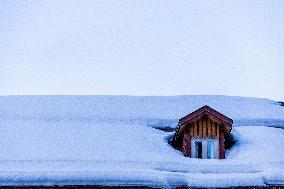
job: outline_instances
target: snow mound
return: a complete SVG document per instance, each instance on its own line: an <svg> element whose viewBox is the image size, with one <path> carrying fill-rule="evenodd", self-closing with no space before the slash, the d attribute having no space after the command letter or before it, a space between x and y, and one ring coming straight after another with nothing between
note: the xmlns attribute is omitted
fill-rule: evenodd
<svg viewBox="0 0 284 189"><path fill-rule="evenodd" d="M234 125L264 125L284 127L284 108L278 103L274 101L266 99L242 97L220 96L152 96L147 97L131 96L5 96L0 98L0 119L36 120L53 121L62 121L97 122L141 124L145 124L156 127L161 127L168 126L175 127L178 119L199 108L204 105L208 105L226 115L234 120Z"/></svg>

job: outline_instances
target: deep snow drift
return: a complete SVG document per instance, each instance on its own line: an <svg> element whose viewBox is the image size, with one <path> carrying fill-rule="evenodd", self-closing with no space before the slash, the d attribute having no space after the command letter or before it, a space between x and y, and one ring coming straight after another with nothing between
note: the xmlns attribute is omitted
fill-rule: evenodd
<svg viewBox="0 0 284 189"><path fill-rule="evenodd" d="M280 126L284 127L284 108L277 102L266 99L242 97L220 96L154 96L150 97L128 96L8 96L6 97L0 97L0 119L36 120L53 121L69 121L90 122L95 121L96 123L101 122L128 123L132 124L137 123L155 126L170 126L175 127L178 119L204 105L208 105L220 112L226 115L234 120L234 125L246 125L250 124L257 125L266 125Z"/></svg>
<svg viewBox="0 0 284 189"><path fill-rule="evenodd" d="M245 120L266 120L269 127L274 120L284 120L284 108L279 106L276 102L264 99L216 96L145 97L109 96L74 96L70 97L60 96L43 96L39 97L27 96L18 96L14 97L0 97L0 185L27 184L93 184L116 185L144 185L162 187L186 186L209 187L244 186L262 186L266 184L284 184L284 129L260 126L233 127L232 133L238 140L231 150L226 151L227 160L202 160L183 157L181 153L173 149L166 140L171 133L167 133L148 126L155 124L168 127L168 123L176 124L177 119L205 104L209 105L234 119ZM276 126L284 126L280 124Z"/></svg>

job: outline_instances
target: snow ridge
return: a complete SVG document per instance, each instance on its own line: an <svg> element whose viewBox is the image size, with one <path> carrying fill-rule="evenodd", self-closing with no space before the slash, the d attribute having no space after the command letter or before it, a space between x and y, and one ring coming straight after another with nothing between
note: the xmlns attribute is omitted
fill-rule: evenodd
<svg viewBox="0 0 284 189"><path fill-rule="evenodd" d="M179 117L180 118L204 105L208 105L221 112L234 120L235 125L268 125L284 127L284 108L274 101L266 99L243 97L221 96L210 96L150 96L146 97L134 96L8 96L0 97L0 119L25 120L40 120L53 122L60 121L99 122L128 123L145 124L158 127L165 126L175 127Z"/></svg>

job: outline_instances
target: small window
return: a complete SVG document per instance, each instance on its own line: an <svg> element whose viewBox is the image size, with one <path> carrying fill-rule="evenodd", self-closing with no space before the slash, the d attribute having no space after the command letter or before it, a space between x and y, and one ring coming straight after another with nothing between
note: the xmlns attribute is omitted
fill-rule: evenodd
<svg viewBox="0 0 284 189"><path fill-rule="evenodd" d="M208 141L207 144L207 158L210 159L214 159L214 142L212 141Z"/></svg>
<svg viewBox="0 0 284 189"><path fill-rule="evenodd" d="M195 158L206 159L212 159L219 158L219 149L218 144L219 144L218 140L205 138L192 138L191 141L191 157Z"/></svg>

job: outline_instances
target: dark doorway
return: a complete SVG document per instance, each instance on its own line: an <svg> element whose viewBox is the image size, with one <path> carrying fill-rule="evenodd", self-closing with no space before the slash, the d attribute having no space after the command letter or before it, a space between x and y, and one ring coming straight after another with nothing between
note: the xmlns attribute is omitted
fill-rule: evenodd
<svg viewBox="0 0 284 189"><path fill-rule="evenodd" d="M195 143L196 147L196 158L200 158L201 160L202 156L202 142L197 142Z"/></svg>

